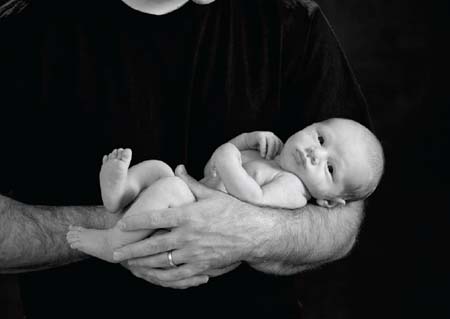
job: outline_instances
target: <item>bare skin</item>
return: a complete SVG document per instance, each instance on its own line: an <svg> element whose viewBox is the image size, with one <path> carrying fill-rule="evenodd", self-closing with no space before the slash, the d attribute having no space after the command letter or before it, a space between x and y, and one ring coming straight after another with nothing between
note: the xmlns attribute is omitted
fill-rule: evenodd
<svg viewBox="0 0 450 319"><path fill-rule="evenodd" d="M205 168L205 177L202 182L209 186L219 189L249 203L280 208L295 209L305 206L309 195L300 178L289 171L296 172L297 166L302 169L299 175L303 175L303 170L315 165L299 164L296 153L290 143L286 144L292 147L283 147L283 142L272 133L257 131L240 135L219 147L214 153ZM129 169L132 154L130 149L116 149L103 159L103 163L100 173L100 181L102 197L105 207L111 211L120 210L133 201L140 192L148 194L144 207L136 211L142 211L145 206L153 211L193 203L195 199L185 183L174 177L170 167L160 161L146 161L138 164ZM154 232L147 231L123 232L117 225L111 229L106 230L86 229L82 227L71 227L67 235L67 239L73 249L77 249L91 255L109 262L115 262L113 254L114 250L143 239ZM291 161L280 161L279 157L287 158ZM167 264L168 259L162 256L162 260ZM302 130L295 135L304 135ZM284 167L285 162L293 165ZM135 203L130 210L136 210Z"/></svg>
<svg viewBox="0 0 450 319"><path fill-rule="evenodd" d="M69 226L75 224L100 229L110 228L120 219L121 215L108 213L102 206L91 207L75 206L58 207L54 206L31 206L0 195L0 273L5 274L26 272L52 268L78 261L87 257L78 251L71 249L64 239Z"/></svg>
<svg viewBox="0 0 450 319"><path fill-rule="evenodd" d="M130 149L116 149L108 155L103 156L102 165L100 172L100 182L102 199L105 207L108 211L115 212L121 207L121 200L126 192L126 182L128 174L128 170L132 157L132 153Z"/></svg>
<svg viewBox="0 0 450 319"><path fill-rule="evenodd" d="M159 161L147 161L138 164L129 169L132 153L130 149L116 149L107 156L105 154L100 174L100 181L103 203L110 212L122 209L135 199L141 191L145 200L136 202L132 204L133 209L141 210L145 207L151 207L155 209L162 209L179 206L196 200L184 182L175 177L170 167ZM113 251L127 244L141 240L155 232L154 230L146 231L124 232L116 225L110 229L89 229L77 226L71 226L67 235L67 240L72 248L109 262L115 262L113 258Z"/></svg>

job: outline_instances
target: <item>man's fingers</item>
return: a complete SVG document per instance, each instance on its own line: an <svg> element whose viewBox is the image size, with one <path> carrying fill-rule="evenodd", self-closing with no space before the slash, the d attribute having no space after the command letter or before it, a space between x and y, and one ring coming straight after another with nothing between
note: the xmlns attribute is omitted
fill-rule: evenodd
<svg viewBox="0 0 450 319"><path fill-rule="evenodd" d="M113 255L113 259L118 262L134 258L138 258L157 254L163 252L172 250L178 247L177 236L170 232L169 233L161 235L151 237L144 240L127 245L116 250Z"/></svg>
<svg viewBox="0 0 450 319"><path fill-rule="evenodd" d="M159 285L167 288L180 289L185 289L207 283L209 279L209 276L205 275L198 275L200 276L196 276L189 278L185 279L176 281L159 281L153 278L148 281L152 282L155 282ZM143 278L145 279L147 278L144 274Z"/></svg>
<svg viewBox="0 0 450 319"><path fill-rule="evenodd" d="M134 267L159 268L171 268L168 255L168 251L166 251L161 253L146 257L139 258L135 258L128 261L127 265ZM175 265L179 265L183 264L188 261L187 256L183 249L172 250L172 261Z"/></svg>
<svg viewBox="0 0 450 319"><path fill-rule="evenodd" d="M162 253L158 254L152 256L139 258L132 259L127 262L127 265L130 267L156 268L166 268L170 267L169 261L167 256L167 252Z"/></svg>
<svg viewBox="0 0 450 319"><path fill-rule="evenodd" d="M198 182L187 173L184 167L184 165L178 165L175 171L176 176L177 176L183 180L187 185L196 198L198 200L209 196L214 192L211 189Z"/></svg>
<svg viewBox="0 0 450 319"><path fill-rule="evenodd" d="M200 275L202 276L197 276L190 278L173 282L170 282L166 283L166 287L177 289L186 289L192 287L193 287L208 283L209 277L205 275Z"/></svg>
<svg viewBox="0 0 450 319"><path fill-rule="evenodd" d="M130 266L128 268L134 276L135 276L153 284L165 287L177 289L185 289L191 287L199 286L199 285L207 283L209 280L209 275L199 275L193 276L189 278L185 278L180 280L170 281L162 281L160 280L150 272L143 269L139 267L134 267Z"/></svg>
<svg viewBox="0 0 450 319"><path fill-rule="evenodd" d="M142 212L125 216L119 221L118 226L121 230L126 231L142 230L166 228L172 228L180 225L183 219L180 214L179 210L175 208L158 210L153 210L146 212Z"/></svg>
<svg viewBox="0 0 450 319"><path fill-rule="evenodd" d="M187 279L200 274L204 270L192 265L185 264L187 265L182 265L178 267L165 269L151 269L147 270L146 275L157 280L162 282L177 281Z"/></svg>
<svg viewBox="0 0 450 319"><path fill-rule="evenodd" d="M237 262L233 264L226 267L215 269L211 269L204 272L204 274L209 276L211 277L215 277L220 276L233 270L238 267L241 263L242 262Z"/></svg>

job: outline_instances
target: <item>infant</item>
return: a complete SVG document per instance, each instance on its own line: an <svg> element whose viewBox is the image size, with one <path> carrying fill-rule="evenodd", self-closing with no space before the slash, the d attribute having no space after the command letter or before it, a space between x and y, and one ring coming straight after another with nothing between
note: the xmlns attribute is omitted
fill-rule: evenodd
<svg viewBox="0 0 450 319"><path fill-rule="evenodd" d="M302 207L312 200L321 206L330 208L366 198L375 190L383 174L384 158L380 142L367 128L352 120L335 118L313 124L291 136L284 145L272 132L254 132L241 134L218 148L214 153L205 168L205 176L201 182L252 204L291 209ZM114 212L125 207L141 194L147 194L142 199L133 203L133 211L140 212L179 206L195 201L194 197L185 183L174 174L170 167L161 161L151 160L142 162L130 168L131 149L119 149L104 157L100 175L100 183L103 202L107 210ZM113 263L113 250L149 236L152 232L147 230L131 232L123 232L116 226L110 229L99 230L71 227L67 235L67 239L71 247Z"/></svg>

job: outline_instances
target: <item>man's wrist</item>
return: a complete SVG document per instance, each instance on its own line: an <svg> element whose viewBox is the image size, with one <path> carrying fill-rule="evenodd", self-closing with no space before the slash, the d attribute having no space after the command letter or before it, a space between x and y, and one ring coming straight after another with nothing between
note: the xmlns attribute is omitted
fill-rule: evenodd
<svg viewBox="0 0 450 319"><path fill-rule="evenodd" d="M102 224L103 229L108 229L113 228L122 217L124 212L123 210L118 212L112 213L106 210L107 209L102 206L98 206L100 207L97 207L100 212L103 212L99 215L101 216L103 225Z"/></svg>

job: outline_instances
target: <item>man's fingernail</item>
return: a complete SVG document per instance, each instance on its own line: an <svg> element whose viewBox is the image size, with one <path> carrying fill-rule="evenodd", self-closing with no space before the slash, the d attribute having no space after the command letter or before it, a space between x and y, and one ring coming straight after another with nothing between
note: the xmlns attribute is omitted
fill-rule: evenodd
<svg viewBox="0 0 450 319"><path fill-rule="evenodd" d="M123 254L119 252L114 252L113 255L113 259L116 261L120 260L123 256Z"/></svg>
<svg viewBox="0 0 450 319"><path fill-rule="evenodd" d="M121 230L125 230L126 226L126 225L123 221L119 221L117 224L117 227Z"/></svg>

